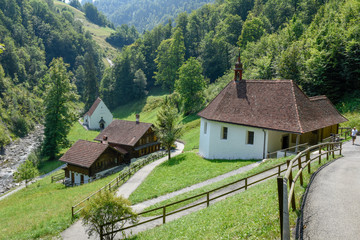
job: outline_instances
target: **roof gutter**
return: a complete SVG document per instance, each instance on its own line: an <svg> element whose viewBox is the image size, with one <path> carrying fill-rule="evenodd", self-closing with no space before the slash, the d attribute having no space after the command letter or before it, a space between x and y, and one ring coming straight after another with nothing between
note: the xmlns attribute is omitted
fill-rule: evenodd
<svg viewBox="0 0 360 240"><path fill-rule="evenodd" d="M265 159L265 152L266 138L266 133L265 129L263 129L264 135L264 139L263 152L263 159Z"/></svg>

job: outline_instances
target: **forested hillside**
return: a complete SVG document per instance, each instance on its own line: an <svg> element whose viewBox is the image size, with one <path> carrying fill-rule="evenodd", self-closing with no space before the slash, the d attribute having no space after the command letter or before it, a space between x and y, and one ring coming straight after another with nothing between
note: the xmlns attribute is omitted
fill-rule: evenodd
<svg viewBox="0 0 360 240"><path fill-rule="evenodd" d="M74 20L73 13L64 9L58 9L51 0L24 0L20 1L6 0L0 0L0 42L3 46L0 56L0 145L6 144L10 141L10 137L24 136L38 123L44 118L44 108L43 104L50 81L48 70L50 62L55 58L63 58L64 62L69 64L68 70L72 72L72 80L77 86L77 90L81 95L83 101L93 101L94 96L88 94L87 86L90 81L99 82L103 72L102 52L92 39L90 34L84 32L81 22Z"/></svg>
<svg viewBox="0 0 360 240"><path fill-rule="evenodd" d="M121 0L123 1L115 0L94 0L94 5L101 11L116 25L126 24L131 26L134 25L139 32L143 32L145 30L149 30L153 28L157 25L166 23L169 19L173 19L180 13L185 12L190 12L193 10L198 8L207 3L214 2L214 0L139 0Z"/></svg>
<svg viewBox="0 0 360 240"><path fill-rule="evenodd" d="M107 71L100 85L100 92L103 98L112 108L125 103L137 96L143 95L141 90L131 91L139 88L139 84L146 85L148 89L156 85L161 85L171 93L176 89L176 81L180 81L178 69L192 56L200 63L202 74L210 83L202 93L204 101L197 101L197 108L189 112L195 112L213 98L232 77L232 71L229 71L234 63L240 47L241 57L244 64L244 77L248 79L293 79L309 96L325 94L336 104L343 95L359 89L360 40L359 23L360 2L355 0L338 1L308 0L291 1L283 0L228 0L206 5L190 13L182 13L176 18L174 23L169 22L165 25L159 25L150 31L146 31L135 43L125 48L115 61L115 66ZM184 100L184 96L179 96Z"/></svg>

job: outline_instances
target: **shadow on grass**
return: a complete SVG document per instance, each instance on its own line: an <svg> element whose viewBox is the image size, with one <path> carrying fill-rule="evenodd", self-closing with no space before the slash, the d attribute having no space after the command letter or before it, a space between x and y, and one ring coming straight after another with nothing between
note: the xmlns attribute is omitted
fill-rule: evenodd
<svg viewBox="0 0 360 240"><path fill-rule="evenodd" d="M253 163L260 161L259 159L251 159L247 160L241 159L236 159L232 160L226 159L203 159L203 160L213 163L227 163L231 162L232 163L237 162L241 163L239 162L245 162L243 161L250 162L255 162Z"/></svg>
<svg viewBox="0 0 360 240"><path fill-rule="evenodd" d="M181 163L182 162L188 158L184 155L181 154L175 157L171 158L169 158L171 159L161 164L161 167L167 167L177 165Z"/></svg>
<svg viewBox="0 0 360 240"><path fill-rule="evenodd" d="M192 115L189 115L183 118L182 123L185 124L186 124L195 120L199 119L200 117L195 114L190 114Z"/></svg>

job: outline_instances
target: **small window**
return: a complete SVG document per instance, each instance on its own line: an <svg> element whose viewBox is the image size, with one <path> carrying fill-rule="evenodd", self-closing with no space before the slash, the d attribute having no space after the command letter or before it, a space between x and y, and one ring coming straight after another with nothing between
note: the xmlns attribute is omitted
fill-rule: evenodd
<svg viewBox="0 0 360 240"><path fill-rule="evenodd" d="M254 132L252 131L248 131L247 138L247 144L254 144Z"/></svg>
<svg viewBox="0 0 360 240"><path fill-rule="evenodd" d="M221 135L222 139L227 139L228 132L228 128L226 127L222 127L222 134Z"/></svg>
<svg viewBox="0 0 360 240"><path fill-rule="evenodd" d="M204 122L204 134L207 134L207 122Z"/></svg>

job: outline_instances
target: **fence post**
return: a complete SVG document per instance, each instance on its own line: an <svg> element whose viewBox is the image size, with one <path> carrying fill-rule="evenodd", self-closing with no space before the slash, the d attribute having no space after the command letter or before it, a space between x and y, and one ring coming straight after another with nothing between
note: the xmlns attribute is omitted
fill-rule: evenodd
<svg viewBox="0 0 360 240"><path fill-rule="evenodd" d="M298 161L298 168L299 170L302 169L301 160L301 156L299 156ZM300 176L300 185L303 186L303 176L301 171Z"/></svg>
<svg viewBox="0 0 360 240"><path fill-rule="evenodd" d="M319 148L319 164L321 164L321 156L322 158L321 153L321 145Z"/></svg>
<svg viewBox="0 0 360 240"><path fill-rule="evenodd" d="M280 176L277 179L278 193L279 205L280 221L281 239L284 240L289 240L290 238L290 229L289 218L287 194L287 180Z"/></svg>
<svg viewBox="0 0 360 240"><path fill-rule="evenodd" d="M245 178L245 189L246 191L248 186L247 185L247 178Z"/></svg>
<svg viewBox="0 0 360 240"><path fill-rule="evenodd" d="M286 151L287 152L285 149L284 153L284 157L287 157Z"/></svg>
<svg viewBox="0 0 360 240"><path fill-rule="evenodd" d="M279 165L278 168L278 176L280 176L281 172L281 165Z"/></svg>
<svg viewBox="0 0 360 240"><path fill-rule="evenodd" d="M340 148L339 152L340 151L339 153L341 156L342 152L342 142L340 142Z"/></svg>
<svg viewBox="0 0 360 240"><path fill-rule="evenodd" d="M335 149L334 142L331 147L332 149L332 156L334 160L335 157Z"/></svg>
<svg viewBox="0 0 360 240"><path fill-rule="evenodd" d="M167 223L166 222L166 208L164 205L163 210L163 224Z"/></svg>
<svg viewBox="0 0 360 240"><path fill-rule="evenodd" d="M74 209L73 205L71 209L72 213L72 218L74 218Z"/></svg>
<svg viewBox="0 0 360 240"><path fill-rule="evenodd" d="M207 192L207 207L209 207L209 192Z"/></svg>
<svg viewBox="0 0 360 240"><path fill-rule="evenodd" d="M294 195L296 194L293 194L293 196L291 200L293 210L296 210L296 204ZM290 170L289 181L291 187L291 184L293 184L292 171L292 166ZM289 170L290 160L287 160L287 166Z"/></svg>
<svg viewBox="0 0 360 240"><path fill-rule="evenodd" d="M309 160L308 167L308 173L311 173L311 165L310 156L310 152L309 150L306 154L306 162L308 162Z"/></svg>
<svg viewBox="0 0 360 240"><path fill-rule="evenodd" d="M327 144L326 147L326 152L327 150L326 157L328 161L329 159L329 144Z"/></svg>

